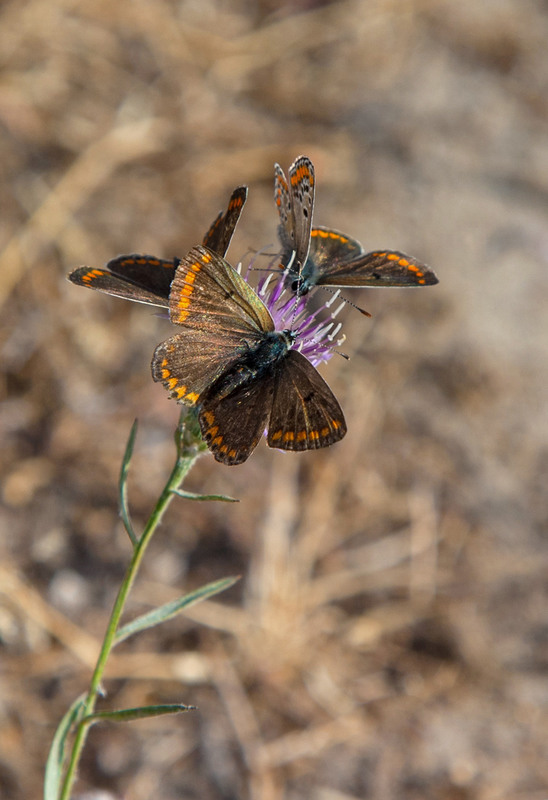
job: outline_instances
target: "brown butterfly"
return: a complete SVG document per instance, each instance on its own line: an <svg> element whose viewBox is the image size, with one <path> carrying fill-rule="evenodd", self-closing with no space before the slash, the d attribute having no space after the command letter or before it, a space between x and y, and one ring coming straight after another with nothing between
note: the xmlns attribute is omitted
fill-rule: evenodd
<svg viewBox="0 0 548 800"><path fill-rule="evenodd" d="M438 284L438 278L430 268L413 257L395 250L378 250L366 253L358 241L338 231L322 227L311 227L314 204L315 182L313 163L306 156L300 156L290 167L287 180L281 166L275 164L275 201L279 211L280 219L278 234L282 246L281 267L287 270L289 283L293 291L303 295L316 286L343 287L412 287Z"/></svg>
<svg viewBox="0 0 548 800"><path fill-rule="evenodd" d="M156 348L152 363L153 380L162 382L172 397L185 404L198 407L202 436L217 460L230 465L242 463L247 459L266 430L268 446L286 450L301 451L326 447L343 438L347 430L342 410L329 387L309 360L296 349L298 334L290 329L276 331L272 316L262 300L221 255L201 246L196 246L179 263L171 288L169 303L171 321L180 326L180 331Z"/></svg>

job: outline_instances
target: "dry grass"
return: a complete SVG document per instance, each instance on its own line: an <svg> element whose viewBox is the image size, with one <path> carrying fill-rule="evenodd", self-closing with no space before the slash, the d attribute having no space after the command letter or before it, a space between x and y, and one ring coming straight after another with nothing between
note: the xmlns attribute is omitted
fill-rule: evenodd
<svg viewBox="0 0 548 800"><path fill-rule="evenodd" d="M316 221L347 231L368 245L404 249L433 264L442 282L434 290L360 293L356 298L374 314L372 322L348 311L345 328L351 361L333 360L323 371L342 403L350 430L344 442L322 453L286 457L261 445L246 466L226 469L204 457L192 475L190 488L238 496L238 507L176 502L157 538L135 590L133 612L167 600L210 579L240 572L241 584L217 600L194 608L189 616L123 646L110 664L105 707L180 700L200 707L187 717L95 728L82 766L80 788L101 787L132 800L190 798L437 800L544 800L548 784L546 527L548 234L546 225L548 20L541 0L304 3L31 0L5 3L0 11L0 167L1 439L2 507L0 521L0 797L10 800L39 797L45 757L56 723L72 699L84 689L129 549L117 519L115 480L133 417L141 422L129 491L136 520L142 524L169 469L176 408L149 378L149 357L170 326L145 308L74 288L63 276L80 263L99 265L120 252L150 252L171 258L197 243L235 185L248 182L251 196L231 250L233 260L276 239L271 168L305 151L315 161L318 186Z"/></svg>

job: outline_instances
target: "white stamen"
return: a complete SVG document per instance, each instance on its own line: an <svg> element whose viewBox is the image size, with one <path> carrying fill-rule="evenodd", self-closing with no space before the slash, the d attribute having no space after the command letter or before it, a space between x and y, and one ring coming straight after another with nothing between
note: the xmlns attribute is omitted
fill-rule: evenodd
<svg viewBox="0 0 548 800"><path fill-rule="evenodd" d="M236 271L241 275L241 274L243 263L242 261L239 261L236 267Z"/></svg>
<svg viewBox="0 0 548 800"><path fill-rule="evenodd" d="M292 266L296 256L296 252L297 251L293 250L289 261L285 268L284 272L289 272Z"/></svg>
<svg viewBox="0 0 548 800"><path fill-rule="evenodd" d="M265 295L268 285L272 278L273 274L274 273L270 273L267 277L265 281L260 290L260 295L263 296Z"/></svg>
<svg viewBox="0 0 548 800"><path fill-rule="evenodd" d="M342 323L339 323L335 329L334 328L333 332L327 337L331 342L342 328Z"/></svg>
<svg viewBox="0 0 548 800"><path fill-rule="evenodd" d="M328 324L318 330L313 338L317 341L319 341L326 336L326 335L331 328L333 328L334 323L333 322L329 322Z"/></svg>
<svg viewBox="0 0 548 800"><path fill-rule="evenodd" d="M331 299L329 300L325 303L325 307L329 308L335 301L339 296L342 290L338 289L334 292L334 293Z"/></svg>
<svg viewBox="0 0 548 800"><path fill-rule="evenodd" d="M335 318L345 306L346 305L346 301L345 301L341 303L335 311L331 313L332 318Z"/></svg>

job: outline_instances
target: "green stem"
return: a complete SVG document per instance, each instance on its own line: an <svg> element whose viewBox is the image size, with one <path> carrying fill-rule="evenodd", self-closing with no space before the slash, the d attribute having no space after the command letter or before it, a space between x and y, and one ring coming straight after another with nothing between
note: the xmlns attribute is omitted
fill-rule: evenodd
<svg viewBox="0 0 548 800"><path fill-rule="evenodd" d="M71 755L59 800L70 800L71 792L80 758L90 727L84 719L93 713L100 690L100 686L107 660L114 644L117 631L127 598L135 580L147 547L164 514L189 471L200 454L202 447L196 446L196 442L188 428L183 410L180 424L176 434L177 458L174 467L140 538L135 545L132 558L118 593L99 655L74 739Z"/></svg>

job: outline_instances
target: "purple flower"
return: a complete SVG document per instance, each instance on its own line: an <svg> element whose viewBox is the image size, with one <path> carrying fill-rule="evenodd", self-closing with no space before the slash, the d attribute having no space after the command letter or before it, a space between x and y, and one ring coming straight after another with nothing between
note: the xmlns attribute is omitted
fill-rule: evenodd
<svg viewBox="0 0 548 800"><path fill-rule="evenodd" d="M344 335L339 336L343 324L335 320L346 303L342 302L331 312L331 307L339 297L340 291L335 292L329 300L313 312L307 313L306 307L309 296L298 296L286 290L283 272L279 276L270 271L258 284L257 293L268 309L273 318L276 330L291 330L296 334L292 349L298 350L315 366L328 361L345 339ZM323 311L328 311L328 315L318 320Z"/></svg>

